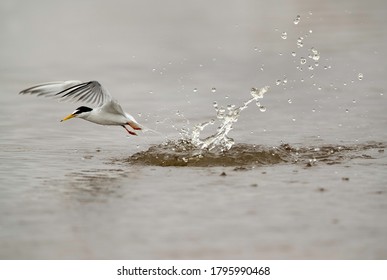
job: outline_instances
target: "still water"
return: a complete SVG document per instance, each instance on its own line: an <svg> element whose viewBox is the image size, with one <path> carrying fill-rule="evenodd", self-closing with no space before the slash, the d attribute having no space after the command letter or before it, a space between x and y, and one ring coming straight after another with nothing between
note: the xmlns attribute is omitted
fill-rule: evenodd
<svg viewBox="0 0 387 280"><path fill-rule="evenodd" d="M386 65L383 56L387 46L385 1L278 1L274 2L246 0L237 2L209 1L15 1L2 0L0 4L0 161L0 259L209 259L269 258L273 259L387 259L387 166ZM147 131L136 137L128 135L122 128L98 126L78 119L60 123L61 119L81 104L61 103L48 99L17 95L19 91L37 83L71 79L99 80L142 125L158 132Z"/></svg>

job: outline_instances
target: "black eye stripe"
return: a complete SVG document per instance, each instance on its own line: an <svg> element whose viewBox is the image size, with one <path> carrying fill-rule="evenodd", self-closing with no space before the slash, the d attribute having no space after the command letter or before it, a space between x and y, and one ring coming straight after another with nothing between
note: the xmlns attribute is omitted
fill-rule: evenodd
<svg viewBox="0 0 387 280"><path fill-rule="evenodd" d="M80 106L82 107L78 107L75 111L75 114L78 114L91 111L94 109L84 106Z"/></svg>

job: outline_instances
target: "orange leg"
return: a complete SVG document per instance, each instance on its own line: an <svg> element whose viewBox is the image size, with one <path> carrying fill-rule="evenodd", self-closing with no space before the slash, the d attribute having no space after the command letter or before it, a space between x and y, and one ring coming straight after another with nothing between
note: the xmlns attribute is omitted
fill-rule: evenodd
<svg viewBox="0 0 387 280"><path fill-rule="evenodd" d="M133 128L135 130L141 130L142 129L139 125L134 122L128 122L127 124Z"/></svg>
<svg viewBox="0 0 387 280"><path fill-rule="evenodd" d="M137 137L137 134L136 133L129 130L124 126L126 125L122 125L122 126L128 133L132 135L136 135Z"/></svg>

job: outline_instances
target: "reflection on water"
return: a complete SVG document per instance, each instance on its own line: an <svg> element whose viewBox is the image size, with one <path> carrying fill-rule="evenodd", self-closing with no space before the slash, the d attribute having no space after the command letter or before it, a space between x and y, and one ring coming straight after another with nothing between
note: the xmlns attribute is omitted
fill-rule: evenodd
<svg viewBox="0 0 387 280"><path fill-rule="evenodd" d="M296 163L311 166L318 163L324 163L329 165L342 163L348 160L356 158L373 158L362 153L375 149L383 150L387 145L386 143L369 143L363 144L342 146L334 145L329 145L313 147L293 147L287 144L283 144L277 147L267 147L260 145L238 144L226 151L216 151L198 148L192 142L185 140L180 140L176 141L170 141L160 145L151 146L147 151L138 152L125 160L131 163L143 165L166 166L200 166L204 167L211 166L255 166L270 165L284 163Z"/></svg>
<svg viewBox="0 0 387 280"><path fill-rule="evenodd" d="M71 172L66 175L67 180L66 181L67 187L62 190L65 194L75 198L81 202L106 202L107 199L112 196L119 197L118 189L122 186L122 180L127 176L123 169L97 169L83 170L76 172Z"/></svg>

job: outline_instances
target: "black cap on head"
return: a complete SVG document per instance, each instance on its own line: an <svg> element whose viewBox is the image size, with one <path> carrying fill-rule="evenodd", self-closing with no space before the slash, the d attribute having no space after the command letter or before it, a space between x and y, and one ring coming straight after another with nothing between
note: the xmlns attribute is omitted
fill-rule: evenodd
<svg viewBox="0 0 387 280"><path fill-rule="evenodd" d="M75 110L74 114L78 114L91 111L94 109L84 106L80 106L82 107L79 107Z"/></svg>

